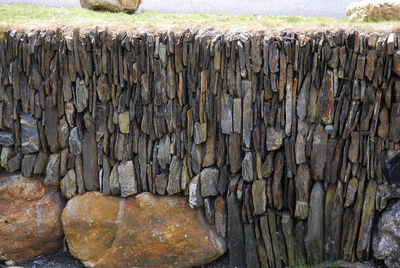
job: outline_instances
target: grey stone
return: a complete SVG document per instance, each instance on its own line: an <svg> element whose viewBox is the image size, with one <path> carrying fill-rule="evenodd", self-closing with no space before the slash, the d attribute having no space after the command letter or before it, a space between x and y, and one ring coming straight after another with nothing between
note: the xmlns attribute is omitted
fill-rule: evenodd
<svg viewBox="0 0 400 268"><path fill-rule="evenodd" d="M36 159L36 154L26 154L28 155L24 155L22 160L21 169L22 175L25 177L31 177L31 176L33 173L34 168Z"/></svg>
<svg viewBox="0 0 400 268"><path fill-rule="evenodd" d="M189 184L189 203L190 207L194 208L198 207L203 206L203 198L201 194L200 185L200 175L195 175L197 176L193 177Z"/></svg>
<svg viewBox="0 0 400 268"><path fill-rule="evenodd" d="M46 169L46 176L44 182L45 185L50 186L58 186L61 178L60 177L60 154L58 153L56 154L51 154L48 161Z"/></svg>
<svg viewBox="0 0 400 268"><path fill-rule="evenodd" d="M97 145L95 137L95 133L85 132L82 145L82 149L83 171L83 176L85 188L90 191L95 191L99 189L99 182L98 178L99 170L99 166L97 162Z"/></svg>
<svg viewBox="0 0 400 268"><path fill-rule="evenodd" d="M9 158L7 164L9 173L13 173L17 171L21 168L21 157L20 153L16 153L15 155Z"/></svg>
<svg viewBox="0 0 400 268"><path fill-rule="evenodd" d="M59 122L58 131L59 144L61 149L64 149L68 147L69 130L69 126L64 116ZM36 124L35 125L36 127Z"/></svg>
<svg viewBox="0 0 400 268"><path fill-rule="evenodd" d="M274 152L269 152L266 157L265 160L262 165L261 169L263 178L267 178L271 176L274 170Z"/></svg>
<svg viewBox="0 0 400 268"><path fill-rule="evenodd" d="M224 93L223 97L221 99L221 129L223 134L230 134L232 133L233 119L232 114L233 106L233 102L232 97L228 94Z"/></svg>
<svg viewBox="0 0 400 268"><path fill-rule="evenodd" d="M228 213L228 230L227 230L229 255L230 259L230 265L233 267L246 267L246 261L244 251L245 253L245 242L243 226L241 217L241 213L242 209L241 208L240 203L237 198L236 194L232 193L227 197Z"/></svg>
<svg viewBox="0 0 400 268"><path fill-rule="evenodd" d="M166 165L170 163L171 161L171 157L170 150L171 144L170 140L169 135L165 135L160 141L157 155L157 159L162 169L166 169Z"/></svg>
<svg viewBox="0 0 400 268"><path fill-rule="evenodd" d="M243 107L242 105L243 113L242 125L243 129L242 131L243 137L243 143L246 148L250 148L251 144L251 136L253 125L253 118L252 97L252 92L251 83L252 82L243 80L242 82L243 98Z"/></svg>
<svg viewBox="0 0 400 268"><path fill-rule="evenodd" d="M22 146L21 151L24 154L28 154L38 152L40 148L39 136L37 128L36 120L33 118L31 114L29 114L21 113L20 117L21 129Z"/></svg>
<svg viewBox="0 0 400 268"><path fill-rule="evenodd" d="M325 258L330 261L334 261L340 259L341 249L342 220L344 208L343 207L344 200L343 195L343 185L341 180L337 180L337 185L331 184L329 185L325 201Z"/></svg>
<svg viewBox="0 0 400 268"><path fill-rule="evenodd" d="M358 187L358 181L356 177L354 177L348 182L347 186L347 190L346 193L345 202L344 206L347 207L351 206L354 203Z"/></svg>
<svg viewBox="0 0 400 268"><path fill-rule="evenodd" d="M233 101L233 131L237 133L241 133L242 123L242 102L240 98L235 98Z"/></svg>
<svg viewBox="0 0 400 268"><path fill-rule="evenodd" d="M178 194L181 190L181 179L182 165L182 161L178 156L174 156L171 162L167 189L168 195Z"/></svg>
<svg viewBox="0 0 400 268"><path fill-rule="evenodd" d="M384 260L385 265L390 268L396 268L400 267L400 201L397 201L385 210L380 217L378 223L377 227L376 232L373 233L372 241L372 245L373 255L375 259Z"/></svg>
<svg viewBox="0 0 400 268"><path fill-rule="evenodd" d="M112 195L117 196L119 196L121 192L120 183L119 184L118 167L119 165L116 163L112 169L109 178L109 185Z"/></svg>
<svg viewBox="0 0 400 268"><path fill-rule="evenodd" d="M243 179L247 182L251 182L253 181L255 177L254 172L253 157L251 152L247 152L242 162L242 175Z"/></svg>
<svg viewBox="0 0 400 268"><path fill-rule="evenodd" d="M9 147L13 145L14 145L14 138L12 133L4 132L5 131L0 131L0 145L2 146Z"/></svg>
<svg viewBox="0 0 400 268"><path fill-rule="evenodd" d="M263 179L255 181L252 185L252 189L253 205L254 214L257 215L261 215L265 213L267 204L266 189L266 180L264 179Z"/></svg>
<svg viewBox="0 0 400 268"><path fill-rule="evenodd" d="M9 171L8 166L8 160L10 155L12 151L12 148L10 147L4 147L2 148L1 157L1 165L5 170Z"/></svg>
<svg viewBox="0 0 400 268"><path fill-rule="evenodd" d="M138 193L138 189L137 182L135 177L134 166L132 161L126 161L128 162L121 163L118 167L118 178L121 190L121 196L124 197L130 196L135 194Z"/></svg>
<svg viewBox="0 0 400 268"><path fill-rule="evenodd" d="M314 133L312 145L311 160L311 168L312 176L313 180L318 181L322 181L323 179L324 171L327 155L327 148L328 136L324 129L321 125L318 125Z"/></svg>
<svg viewBox="0 0 400 268"><path fill-rule="evenodd" d="M194 126L194 140L195 144L200 144L206 141L207 137L207 125L206 123L202 123L196 122Z"/></svg>
<svg viewBox="0 0 400 268"><path fill-rule="evenodd" d="M259 259L258 256L256 239L255 235L254 224L244 224L244 228L245 246L246 263L247 267L253 267L255 268L260 267Z"/></svg>
<svg viewBox="0 0 400 268"><path fill-rule="evenodd" d="M296 192L295 218L296 217L303 220L307 219L309 212L309 195L312 184L309 169L307 164L302 164L297 167L297 172L294 179Z"/></svg>
<svg viewBox="0 0 400 268"><path fill-rule="evenodd" d="M206 168L201 171L200 177L201 185L201 195L204 197L212 196L216 196L218 193L218 185L219 173L218 169L212 168Z"/></svg>
<svg viewBox="0 0 400 268"><path fill-rule="evenodd" d="M81 80L78 78L76 82L76 108L78 113L83 112L88 105L89 93L89 91L85 84L85 81Z"/></svg>
<svg viewBox="0 0 400 268"><path fill-rule="evenodd" d="M82 143L79 137L77 127L74 127L71 131L69 137L69 148L71 153L76 156L82 153Z"/></svg>
<svg viewBox="0 0 400 268"><path fill-rule="evenodd" d="M364 200L361 221L359 231L357 246L356 250L357 254L357 258L361 261L367 261L370 257L370 244L372 233L372 227L374 219L375 213L375 204L376 196L377 184L374 180L370 180L365 191L365 195Z"/></svg>
<svg viewBox="0 0 400 268"><path fill-rule="evenodd" d="M308 264L316 264L321 263L324 257L324 205L325 195L323 186L321 182L315 182L313 188L311 192L310 202L310 206L308 220L308 230L307 234L305 238L305 245L307 253Z"/></svg>
<svg viewBox="0 0 400 268"><path fill-rule="evenodd" d="M307 115L307 108L309 104L310 92L311 79L311 75L309 73L305 79L302 86L298 97L297 104L297 115L300 121L305 119Z"/></svg>
<svg viewBox="0 0 400 268"><path fill-rule="evenodd" d="M267 151L271 151L280 149L281 148L283 144L283 140L285 136L285 135L284 131L280 129L278 130L273 127L268 127L266 131L266 139Z"/></svg>

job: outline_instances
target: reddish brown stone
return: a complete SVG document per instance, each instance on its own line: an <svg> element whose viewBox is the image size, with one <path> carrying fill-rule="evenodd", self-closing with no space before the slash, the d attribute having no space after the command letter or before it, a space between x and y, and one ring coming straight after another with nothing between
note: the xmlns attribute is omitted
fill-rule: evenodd
<svg viewBox="0 0 400 268"><path fill-rule="evenodd" d="M55 190L45 187L39 180L26 178L19 175L5 175L0 178L0 238L0 260L6 260L23 261L39 255L49 254L55 252L61 248L63 233L60 217L64 204L61 194Z"/></svg>
<svg viewBox="0 0 400 268"><path fill-rule="evenodd" d="M117 266L130 267L188 267L201 265L213 261L226 252L226 246L224 239L219 235L206 223L206 219L200 211L190 208L185 197L165 197L155 196L149 193L143 193L134 197L124 199L115 197L108 197L96 192L90 192L85 194L76 196L69 201L61 217L70 253L75 257L82 261L85 266L98 267L113 267Z"/></svg>

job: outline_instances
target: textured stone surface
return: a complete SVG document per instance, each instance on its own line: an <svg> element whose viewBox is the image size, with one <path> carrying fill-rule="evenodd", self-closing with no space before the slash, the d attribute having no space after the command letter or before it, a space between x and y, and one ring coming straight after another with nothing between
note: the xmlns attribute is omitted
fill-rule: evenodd
<svg viewBox="0 0 400 268"><path fill-rule="evenodd" d="M80 0L81 7L82 7L95 10L101 10L115 12L121 12L132 13L136 12L142 2L142 0Z"/></svg>
<svg viewBox="0 0 400 268"><path fill-rule="evenodd" d="M106 197L96 191L77 196L70 200L63 212L61 217L66 238L71 254L83 262L85 266L110 267L118 266L139 267L183 267L196 266L210 262L223 254L226 250L225 241L207 223L201 211L192 209L188 206L186 197L158 197L146 192L134 197L125 199L114 197Z"/></svg>
<svg viewBox="0 0 400 268"><path fill-rule="evenodd" d="M316 264L321 262L324 257L324 205L325 193L322 184L319 182L315 182L311 192L310 199L310 204L308 220L308 230L307 234L305 238L305 245L307 253L308 263Z"/></svg>
<svg viewBox="0 0 400 268"><path fill-rule="evenodd" d="M201 191L201 195L204 197L212 196L216 196L218 193L218 188L219 172L217 169L211 168L207 168L202 170L200 175Z"/></svg>
<svg viewBox="0 0 400 268"><path fill-rule="evenodd" d="M252 186L252 192L253 202L254 214L259 215L263 214L266 210L267 203L266 190L266 181L263 179L254 182Z"/></svg>
<svg viewBox="0 0 400 268"><path fill-rule="evenodd" d="M138 190L137 182L135 178L134 166L132 161L128 161L124 163L120 163L118 167L118 179L121 189L121 197L125 197L136 194Z"/></svg>
<svg viewBox="0 0 400 268"><path fill-rule="evenodd" d="M99 187L99 182L98 178L99 168L97 161L97 144L95 138L95 133L86 132L83 138L82 149L83 171L83 177L86 190L97 190Z"/></svg>
<svg viewBox="0 0 400 268"><path fill-rule="evenodd" d="M65 198L70 199L77 194L77 190L76 177L75 171L72 169L73 170L69 170L63 178L60 183L60 188L62 193Z"/></svg>
<svg viewBox="0 0 400 268"><path fill-rule="evenodd" d="M50 186L58 186L61 178L60 175L60 154L51 154L48 161L46 169L46 176L44 182L45 185Z"/></svg>
<svg viewBox="0 0 400 268"><path fill-rule="evenodd" d="M244 231L241 216L241 209L240 204L235 193L231 193L227 198L228 214L228 227L227 231L228 239L228 247L230 254L229 253L230 261L230 265L236 267L245 267L246 263L245 253L244 255L245 249Z"/></svg>
<svg viewBox="0 0 400 268"><path fill-rule="evenodd" d="M3 132L5 131L0 131L0 145L8 147L14 145L14 138L12 134L13 133Z"/></svg>
<svg viewBox="0 0 400 268"><path fill-rule="evenodd" d="M20 119L21 127L21 131L22 147L21 149L22 153L26 154L38 152L40 148L39 137L36 124L36 120L33 118L31 114L21 114Z"/></svg>
<svg viewBox="0 0 400 268"><path fill-rule="evenodd" d="M272 127L268 127L266 133L266 140L267 150L270 151L277 150L282 147L283 143L283 138L284 140L285 135L283 130L276 130L276 129Z"/></svg>
<svg viewBox="0 0 400 268"><path fill-rule="evenodd" d="M58 191L45 187L39 180L26 178L19 175L13 175L1 175L0 181L0 260L6 260L23 261L39 255L49 254L58 251L62 246L62 242L63 232L60 217L65 202Z"/></svg>
<svg viewBox="0 0 400 268"><path fill-rule="evenodd" d="M379 220L377 227L377 231L373 235L371 245L372 243L373 256L378 259L383 260L388 267L391 268L400 267L400 202L395 202L392 206L388 207L382 214Z"/></svg>
<svg viewBox="0 0 400 268"><path fill-rule="evenodd" d="M318 125L316 129L313 137L311 157L311 172L313 180L318 181L324 180L323 179L324 171L327 155L327 142L328 138L327 133L326 133L321 125Z"/></svg>
<svg viewBox="0 0 400 268"><path fill-rule="evenodd" d="M305 219L308 217L309 207L309 199L310 191L312 184L309 169L307 164L303 164L298 166L297 172L294 179L295 181L296 195L295 216L300 219Z"/></svg>

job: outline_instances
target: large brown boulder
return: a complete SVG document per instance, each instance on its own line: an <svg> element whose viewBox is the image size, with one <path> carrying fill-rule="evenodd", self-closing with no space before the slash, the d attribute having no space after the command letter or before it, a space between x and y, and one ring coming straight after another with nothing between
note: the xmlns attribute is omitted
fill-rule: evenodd
<svg viewBox="0 0 400 268"><path fill-rule="evenodd" d="M400 19L400 2L392 0L382 0L376 1L369 0L356 2L351 3L346 9L346 16L352 21L382 20L396 19L396 20Z"/></svg>
<svg viewBox="0 0 400 268"><path fill-rule="evenodd" d="M64 200L59 192L53 189L46 188L40 180L22 177L21 175L2 175L0 178L0 260L10 260L21 261L29 259L35 256L56 252L62 245L63 237L63 233L60 216L64 205Z"/></svg>
<svg viewBox="0 0 400 268"><path fill-rule="evenodd" d="M121 12L132 13L136 12L142 2L142 0L80 0L81 7L90 9L95 10L102 10L114 12Z"/></svg>
<svg viewBox="0 0 400 268"><path fill-rule="evenodd" d="M144 193L126 199L115 197L104 196L97 192L90 192L73 197L68 203L62 214L62 222L66 238L71 254L80 260L86 267L188 267L195 266L210 262L221 256L226 250L225 240L218 235L213 228L209 225L200 211L191 209L188 204L187 198L175 196L167 197L155 196L149 193Z"/></svg>

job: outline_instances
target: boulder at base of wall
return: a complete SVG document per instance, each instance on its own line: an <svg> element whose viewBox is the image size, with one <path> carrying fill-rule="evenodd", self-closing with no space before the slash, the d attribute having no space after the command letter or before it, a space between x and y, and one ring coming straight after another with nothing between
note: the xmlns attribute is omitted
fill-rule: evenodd
<svg viewBox="0 0 400 268"><path fill-rule="evenodd" d="M132 13L136 12L140 5L142 1L143 0L80 0L81 7L96 10L102 10L114 12L121 12Z"/></svg>
<svg viewBox="0 0 400 268"><path fill-rule="evenodd" d="M400 267L400 200L396 203L386 209L382 214L379 220L377 231L373 235L373 239L372 244L373 254L376 259L380 259L384 260L385 264L390 268Z"/></svg>
<svg viewBox="0 0 400 268"><path fill-rule="evenodd" d="M97 192L89 192L75 197L68 202L62 214L62 222L70 253L88 267L188 267L201 265L213 261L225 253L227 247L225 241L208 223L200 210L191 209L186 198L177 196L165 197L155 196L149 193L143 193L131 198L106 197Z"/></svg>
<svg viewBox="0 0 400 268"><path fill-rule="evenodd" d="M23 261L38 255L54 253L61 248L63 239L63 233L60 216L64 205L64 201L60 193L53 189L47 188L38 180L27 178L15 174L0 176L0 260L6 260Z"/></svg>

